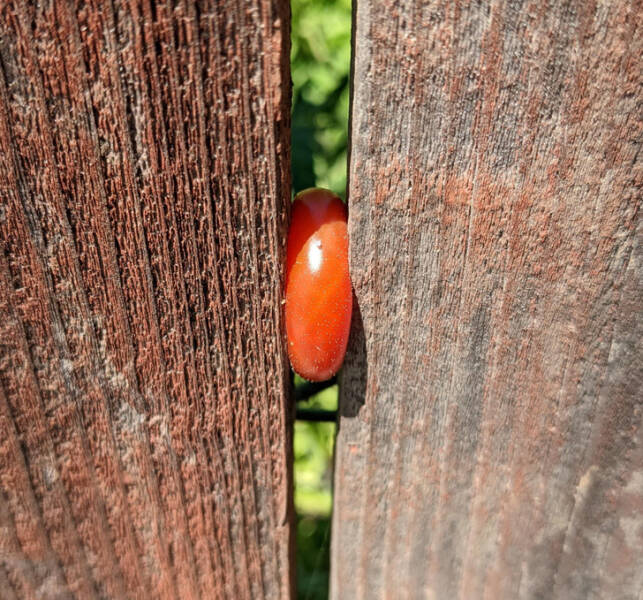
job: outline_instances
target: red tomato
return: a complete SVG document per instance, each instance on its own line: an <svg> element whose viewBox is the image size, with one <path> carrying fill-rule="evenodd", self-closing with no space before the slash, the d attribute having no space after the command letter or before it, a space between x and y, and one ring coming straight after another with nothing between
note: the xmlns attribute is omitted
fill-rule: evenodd
<svg viewBox="0 0 643 600"><path fill-rule="evenodd" d="M303 377L312 381L324 381L335 374L343 362L349 334L352 306L352 290L349 276L348 257L347 216L346 208L341 199L328 190L314 188L300 192L294 200L287 245L285 315L289 357L294 370Z"/></svg>

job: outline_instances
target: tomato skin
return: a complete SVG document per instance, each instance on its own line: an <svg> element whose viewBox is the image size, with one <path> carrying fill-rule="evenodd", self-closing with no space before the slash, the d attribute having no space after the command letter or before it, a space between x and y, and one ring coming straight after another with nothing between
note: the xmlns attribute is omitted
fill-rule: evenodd
<svg viewBox="0 0 643 600"><path fill-rule="evenodd" d="M349 335L352 307L352 289L349 275L348 256L347 211L341 199L328 190L313 188L298 193L293 204L287 246L285 315L289 357L294 370L303 377L311 381L323 381L333 376L338 370L343 362Z"/></svg>

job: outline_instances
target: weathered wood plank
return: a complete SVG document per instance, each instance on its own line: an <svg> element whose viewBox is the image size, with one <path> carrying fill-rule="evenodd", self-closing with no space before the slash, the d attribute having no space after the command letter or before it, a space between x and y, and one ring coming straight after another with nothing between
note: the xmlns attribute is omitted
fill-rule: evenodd
<svg viewBox="0 0 643 600"><path fill-rule="evenodd" d="M331 584L333 598L465 598L638 598L643 585L643 454L641 438L642 359L641 152L641 70L643 12L641 2L592 2L488 1L472 3L357 0L355 11L349 207L350 262L359 312L341 379L340 416L336 461Z"/></svg>
<svg viewBox="0 0 643 600"><path fill-rule="evenodd" d="M289 4L285 1L191 2L3 2L0 6L0 568L0 596L52 598L289 598L292 592L289 373L282 332L281 279L290 192Z"/></svg>

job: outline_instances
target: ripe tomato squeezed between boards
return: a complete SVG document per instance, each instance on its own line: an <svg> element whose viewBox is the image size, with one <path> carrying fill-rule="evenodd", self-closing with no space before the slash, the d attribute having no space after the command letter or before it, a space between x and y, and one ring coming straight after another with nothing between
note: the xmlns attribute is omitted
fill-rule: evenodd
<svg viewBox="0 0 643 600"><path fill-rule="evenodd" d="M348 264L347 210L340 198L328 190L313 188L301 192L296 196L293 205L287 244L285 315L289 357L294 370L303 377L312 381L323 381L333 376L338 370L343 362L349 335L352 306L352 293Z"/></svg>

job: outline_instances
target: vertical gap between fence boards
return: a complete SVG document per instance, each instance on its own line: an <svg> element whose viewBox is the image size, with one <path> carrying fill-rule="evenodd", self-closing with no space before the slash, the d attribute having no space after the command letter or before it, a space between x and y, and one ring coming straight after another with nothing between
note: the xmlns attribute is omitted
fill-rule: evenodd
<svg viewBox="0 0 643 600"><path fill-rule="evenodd" d="M328 188L346 200L346 183L348 144L349 87L351 55L352 8L350 0L331 0L322 4L311 0L291 0L291 77L293 82L292 141L292 177L294 194L309 187ZM328 598L330 578L330 534L335 437L337 430L338 381L336 376L327 382L311 383L295 378L293 384L296 405L293 438L293 474L297 548L296 552L297 598L301 600L320 600Z"/></svg>

